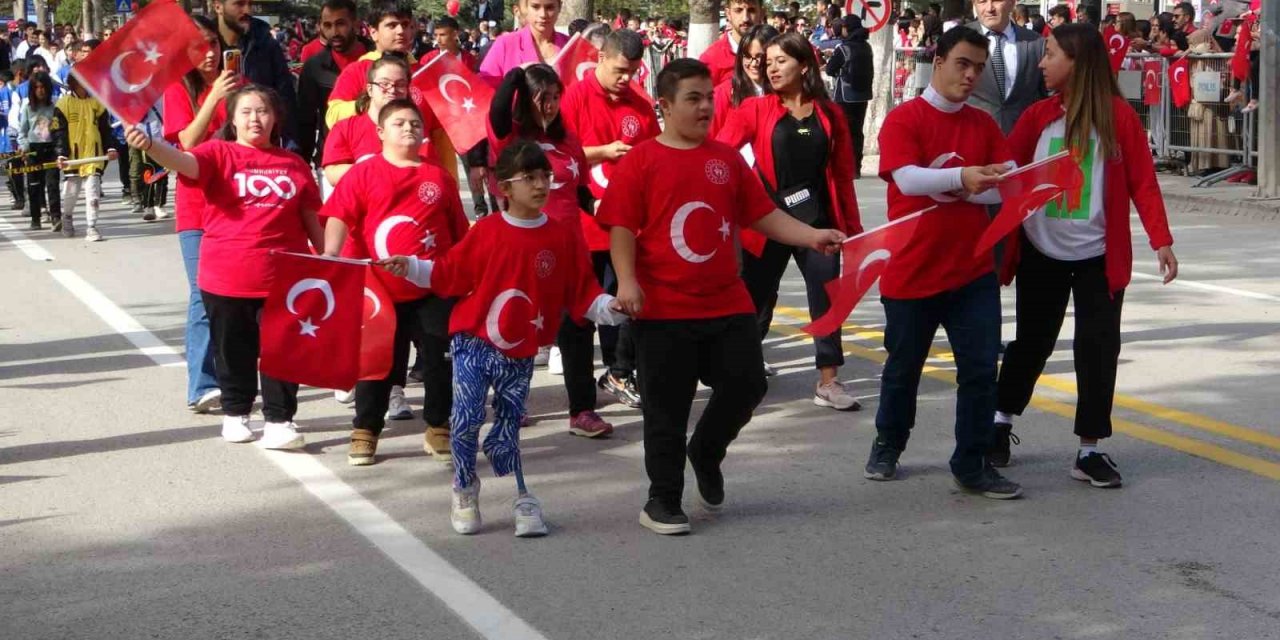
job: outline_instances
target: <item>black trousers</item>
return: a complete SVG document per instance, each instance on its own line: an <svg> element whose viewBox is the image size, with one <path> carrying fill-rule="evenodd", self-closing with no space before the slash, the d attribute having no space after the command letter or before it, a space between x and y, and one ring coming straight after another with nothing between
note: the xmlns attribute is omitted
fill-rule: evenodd
<svg viewBox="0 0 1280 640"><path fill-rule="evenodd" d="M10 173L8 181L9 190L15 203L19 204L23 204L27 201L27 196L24 175L17 173ZM15 160L11 160L7 163L10 168L16 168L22 166L22 163Z"/></svg>
<svg viewBox="0 0 1280 640"><path fill-rule="evenodd" d="M564 385L568 395L570 416L574 416L584 411L595 410L597 401L594 368L594 337L597 327L589 321L580 326L566 315L562 321L557 337L557 345L560 349L564 368ZM634 341L629 322L621 327L599 326L602 359L611 374L620 379L631 376L634 369ZM616 294L617 285L608 251L591 253L593 269L598 280L606 291Z"/></svg>
<svg viewBox="0 0 1280 640"><path fill-rule="evenodd" d="M760 342L754 315L743 314L718 318L695 320L638 320L632 322L637 345L638 385L644 399L643 405L645 465L650 482L649 497L679 504L683 491L686 454L690 453L704 460L718 464L724 459L729 445L748 422L767 391ZM699 381L711 388L712 394L686 445L689 417Z"/></svg>
<svg viewBox="0 0 1280 640"><path fill-rule="evenodd" d="M865 140L863 130L868 103L864 102L841 103L848 125L852 139L855 164L855 175L860 176L864 150Z"/></svg>
<svg viewBox="0 0 1280 640"><path fill-rule="evenodd" d="M830 308L830 301L824 285L840 275L840 255L830 256L804 248L794 247L768 240L760 258L742 251L743 277L757 311L756 316L760 339L766 337L770 329L781 280L791 259L794 258L804 277L811 320L820 317ZM814 340L816 367L842 366L844 361L841 333L839 329L833 333Z"/></svg>
<svg viewBox="0 0 1280 640"><path fill-rule="evenodd" d="M259 331L260 315L265 299L228 297L201 291L210 326L211 348L214 354L216 376L221 393L222 412L228 416L242 416L250 414L261 383L264 419L268 422L290 422L296 413L298 385L276 379L258 372L258 360L260 352Z"/></svg>
<svg viewBox="0 0 1280 640"><path fill-rule="evenodd" d="M397 322L394 340L392 369L383 380L357 382L355 389L355 415L353 428L366 429L378 434L383 430L392 386L402 385L407 372L411 340L417 343L424 366L424 419L429 426L447 426L452 404L452 365L444 358L449 344L448 325L452 302L431 295L417 300L395 304Z"/></svg>
<svg viewBox="0 0 1280 640"><path fill-rule="evenodd" d="M47 211L51 217L61 218L61 173L59 169L53 168L25 174L30 217L33 222L39 222L41 210ZM33 155L26 160L31 164L39 164L56 160L57 154L53 143L32 143L31 148Z"/></svg>
<svg viewBox="0 0 1280 640"><path fill-rule="evenodd" d="M1041 253L1023 236L1016 280L1016 338L1007 345L999 375L997 409L1001 412L1020 415L1031 399L1036 382L1054 349L1063 321L1069 297L1074 299L1074 324L1073 353L1078 389L1078 399L1074 430L1076 435L1086 438L1105 438L1112 435L1111 415L1121 343L1120 324L1124 290L1111 294L1106 277L1104 256L1080 261L1059 261Z"/></svg>

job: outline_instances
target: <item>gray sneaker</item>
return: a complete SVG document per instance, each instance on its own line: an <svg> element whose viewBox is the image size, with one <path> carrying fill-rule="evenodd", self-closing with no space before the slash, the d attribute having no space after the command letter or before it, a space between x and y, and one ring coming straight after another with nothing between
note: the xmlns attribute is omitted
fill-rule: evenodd
<svg viewBox="0 0 1280 640"><path fill-rule="evenodd" d="M877 481L886 481L894 479L896 472L901 451L892 448L878 439L874 443L864 471L864 478Z"/></svg>
<svg viewBox="0 0 1280 640"><path fill-rule="evenodd" d="M525 494L516 499L514 503L515 537L539 537L547 535L548 529L544 520L540 503L532 494Z"/></svg>
<svg viewBox="0 0 1280 640"><path fill-rule="evenodd" d="M830 408L840 411L856 411L861 409L861 405L855 397L848 392L844 384L836 379L826 384L820 384L816 387L813 402L816 406Z"/></svg>
<svg viewBox="0 0 1280 640"><path fill-rule="evenodd" d="M468 487L464 488L453 487L451 503L451 524L456 533L466 535L474 534L480 530L482 523L479 505L480 481L478 477Z"/></svg>
<svg viewBox="0 0 1280 640"><path fill-rule="evenodd" d="M102 236L95 226L90 226L87 231L85 238L87 242L98 242L102 240Z"/></svg>
<svg viewBox="0 0 1280 640"><path fill-rule="evenodd" d="M977 481L972 483L966 483L957 478L953 477L955 484L961 491L982 496L987 498L999 500L1007 500L1019 498L1022 494L1022 489L1018 484L1005 478L992 467L988 466L984 471L981 478Z"/></svg>
<svg viewBox="0 0 1280 640"><path fill-rule="evenodd" d="M63 236L69 238L74 237L75 233L75 229L72 217L68 215L66 216L62 216L61 221L61 231Z"/></svg>

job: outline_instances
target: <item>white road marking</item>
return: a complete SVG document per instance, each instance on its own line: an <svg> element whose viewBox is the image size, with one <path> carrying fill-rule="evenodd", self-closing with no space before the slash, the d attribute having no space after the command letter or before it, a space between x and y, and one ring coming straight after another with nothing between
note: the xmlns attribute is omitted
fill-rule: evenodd
<svg viewBox="0 0 1280 640"><path fill-rule="evenodd" d="M1171 284L1202 290L1233 295L1246 298L1276 302L1280 302L1280 296L1256 292L1235 288L1179 279L1175 279ZM1132 278L1159 282L1163 280L1162 276L1153 275L1135 272Z"/></svg>
<svg viewBox="0 0 1280 640"><path fill-rule="evenodd" d="M0 234L9 240L17 248L30 259L42 262L54 260L54 256L35 242L31 240L15 226L5 220L0 219Z"/></svg>
<svg viewBox="0 0 1280 640"><path fill-rule="evenodd" d="M185 367L186 363L182 354L159 339L103 294L73 271L64 269L56 269L49 272L52 277L102 319L105 323L132 343L140 352L149 357L158 365L164 367Z"/></svg>

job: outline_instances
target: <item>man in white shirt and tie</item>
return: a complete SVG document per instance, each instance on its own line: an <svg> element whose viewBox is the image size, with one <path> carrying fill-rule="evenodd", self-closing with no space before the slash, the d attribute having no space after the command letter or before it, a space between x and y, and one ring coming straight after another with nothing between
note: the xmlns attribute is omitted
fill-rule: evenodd
<svg viewBox="0 0 1280 640"><path fill-rule="evenodd" d="M1048 94L1038 65L1044 53L1044 40L1040 35L1012 23L1012 14L1016 0L974 0L973 5L978 20L969 26L988 38L990 57L976 88L969 101L970 105L983 109L992 115L1006 134L1010 132L1025 109Z"/></svg>

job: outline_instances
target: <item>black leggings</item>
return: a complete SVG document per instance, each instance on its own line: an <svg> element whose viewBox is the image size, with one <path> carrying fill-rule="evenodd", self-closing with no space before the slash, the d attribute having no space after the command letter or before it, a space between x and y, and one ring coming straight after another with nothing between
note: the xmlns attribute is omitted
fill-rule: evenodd
<svg viewBox="0 0 1280 640"><path fill-rule="evenodd" d="M423 416L428 426L438 427L447 426L452 404L452 366L444 357L449 345L448 325L452 302L431 295L419 299L395 304L397 322L394 340L392 369L383 380L360 380L355 387L356 415L353 422L354 429L367 429L379 435L383 429L392 386L403 385L408 365L410 338L417 344L423 365L425 394Z"/></svg>
<svg viewBox="0 0 1280 640"><path fill-rule="evenodd" d="M30 216L33 223L39 223L41 210L46 210L52 218L61 218L61 172L57 167L25 174ZM30 165L56 161L57 153L53 143L33 143L30 147L32 154L27 160Z"/></svg>
<svg viewBox="0 0 1280 640"><path fill-rule="evenodd" d="M222 394L221 401L223 413L228 416L245 416L250 414L259 389L258 384L260 377L264 417L267 422L291 422L297 410L298 385L278 380L264 374L259 375L258 360L260 352L259 321L265 299L228 297L201 291L210 326L211 348L214 354L216 375Z"/></svg>

